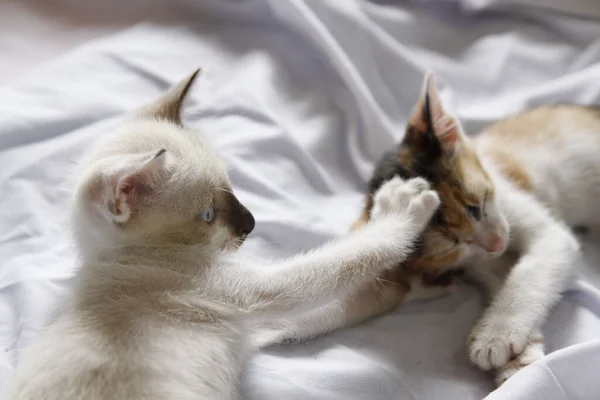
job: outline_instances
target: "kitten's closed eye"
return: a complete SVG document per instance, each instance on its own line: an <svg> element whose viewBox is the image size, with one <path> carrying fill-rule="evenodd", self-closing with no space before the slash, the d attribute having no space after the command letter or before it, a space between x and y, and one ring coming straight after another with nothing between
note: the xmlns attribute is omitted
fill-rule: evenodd
<svg viewBox="0 0 600 400"><path fill-rule="evenodd" d="M209 206L208 208L204 210L200 213L200 217L203 221L207 223L211 223L213 221L215 213L214 211L214 207L213 206Z"/></svg>
<svg viewBox="0 0 600 400"><path fill-rule="evenodd" d="M467 211L475 220L480 221L482 216L481 207L477 206L467 206L466 209Z"/></svg>

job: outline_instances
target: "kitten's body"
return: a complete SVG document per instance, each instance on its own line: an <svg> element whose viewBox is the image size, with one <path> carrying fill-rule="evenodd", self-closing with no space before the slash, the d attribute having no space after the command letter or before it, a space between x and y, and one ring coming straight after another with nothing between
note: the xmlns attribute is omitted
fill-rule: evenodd
<svg viewBox="0 0 600 400"><path fill-rule="evenodd" d="M237 397L237 379L248 349L247 326L262 320L304 310L328 302L395 266L397 260L407 258L416 239L440 202L424 180L392 180L379 191L372 214L373 222L352 236L309 253L278 262L263 262L231 253L254 227L254 218L233 194L224 165L199 134L180 125L179 108L195 74L139 114L129 124L96 145L87 159L75 192L74 228L81 261L72 301L50 327L21 354L15 375L3 400L165 400L232 399Z"/></svg>
<svg viewBox="0 0 600 400"><path fill-rule="evenodd" d="M506 119L485 129L474 141L476 150L483 159L490 160L504 176L526 192L530 192L541 202L551 209L556 216L571 226L587 226L600 224L600 215L596 212L600 191L600 158L597 153L600 149L600 108L565 105L564 106L544 107L524 112L515 117Z"/></svg>
<svg viewBox="0 0 600 400"><path fill-rule="evenodd" d="M466 268L467 276L484 290L489 306L469 338L470 359L484 370L495 369L496 381L499 385L520 369L543 356L541 328L547 314L569 283L579 256L579 247L567 225L598 225L600 218L595 206L600 194L600 116L597 109L574 106L545 107L526 112L492 125L472 141L464 135L457 120L445 111L429 78L401 144L381 159L370 182L366 206L360 219L354 224L353 229L362 228L369 219L372 197L384 182L396 176L404 178L423 177L439 192L442 205L423 235L421 251L405 264L405 273L385 276L338 301L263 336L266 341L300 340L355 323L394 308L414 292L415 283L432 276L445 276L455 268ZM444 287L418 285L417 297L443 293Z"/></svg>

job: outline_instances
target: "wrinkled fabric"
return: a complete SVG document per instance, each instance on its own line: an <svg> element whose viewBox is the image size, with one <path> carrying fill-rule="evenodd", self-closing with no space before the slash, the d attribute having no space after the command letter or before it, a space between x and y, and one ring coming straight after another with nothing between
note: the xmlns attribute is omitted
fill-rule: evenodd
<svg viewBox="0 0 600 400"><path fill-rule="evenodd" d="M526 108L549 103L600 104L600 23L586 12L534 7L467 7L472 1L433 0L416 2L311 0L187 1L175 2L182 15L171 23L138 25L84 45L0 87L0 346L0 382L4 382L18 361L19 349L32 340L68 294L77 263L68 232L70 177L76 161L93 140L117 125L125 113L152 99L198 66L204 69L184 112L184 122L202 130L228 162L237 196L254 214L258 223L245 250L254 255L278 257L314 247L345 233L360 211L367 180L378 157L402 138L404 125L418 95L426 70L436 72L442 96L464 123L466 131L474 135L484 125ZM386 400L391 399L482 399L495 389L490 377L470 364L464 340L482 310L481 299L473 288L463 286L457 293L440 299L403 305L393 313L305 344L272 347L253 356L245 367L240 390L244 399ZM488 397L493 400L524 399L531 400L596 399L600 394L600 380L596 379L600 359L600 256L595 235L585 240L586 258L577 266L579 279L551 314L544 328L548 357L525 369Z"/></svg>

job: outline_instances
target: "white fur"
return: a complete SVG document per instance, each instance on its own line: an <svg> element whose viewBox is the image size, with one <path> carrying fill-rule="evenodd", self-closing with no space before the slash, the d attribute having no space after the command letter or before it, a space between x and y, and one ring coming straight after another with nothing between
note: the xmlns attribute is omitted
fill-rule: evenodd
<svg viewBox="0 0 600 400"><path fill-rule="evenodd" d="M385 184L376 197L372 220L364 229L306 254L275 262L260 261L221 249L231 240L227 225L219 219L204 227L211 234L198 243L180 227L202 226L196 215L211 203L207 195L214 187L229 187L224 165L199 134L166 121L139 118L97 144L87 159L75 195L74 230L81 257L74 297L62 314L30 347L22 352L16 372L3 399L20 400L141 400L232 399L237 397L237 380L249 346L246 328L263 320L319 306L339 297L407 258L415 241L440 203L437 196L421 178L406 182L396 179ZM152 194L129 193L124 200L128 214L115 219L111 202L121 195L118 182L131 176L145 180ZM168 156L148 171L146 157L155 153L165 148ZM186 238L182 243L174 242L165 232Z"/></svg>

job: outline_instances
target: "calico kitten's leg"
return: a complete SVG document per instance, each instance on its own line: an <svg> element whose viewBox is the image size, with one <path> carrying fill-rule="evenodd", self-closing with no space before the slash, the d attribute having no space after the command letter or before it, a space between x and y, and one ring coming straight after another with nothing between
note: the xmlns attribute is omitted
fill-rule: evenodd
<svg viewBox="0 0 600 400"><path fill-rule="evenodd" d="M543 337L540 330L536 329L529 337L523 351L511 359L503 366L493 371L496 385L500 386L516 373L525 367L544 357L544 352ZM514 261L510 258L506 256L492 262L488 265L467 269L467 277L481 290L488 306L502 285L502 279L493 272L499 268L508 268ZM472 333L469 339L470 347L475 339Z"/></svg>
<svg viewBox="0 0 600 400"><path fill-rule="evenodd" d="M494 379L497 386L501 385L511 377L522 369L545 356L544 350L543 337L541 331L536 330L529 338L527 343L523 351L519 355L512 359L502 367L494 371Z"/></svg>
<svg viewBox="0 0 600 400"><path fill-rule="evenodd" d="M245 277L251 282L245 282L249 291L255 294L248 305L255 312L267 312L284 311L299 307L318 306L344 295L352 288L374 279L379 273L396 266L411 254L414 242L431 218L440 203L436 193L430 190L427 182L422 179L413 179L407 182L395 178L384 184L375 195L371 221L367 226L342 239L304 255L297 256L268 268L269 273L258 277L254 275Z"/></svg>
<svg viewBox="0 0 600 400"><path fill-rule="evenodd" d="M553 305L557 302L569 283L574 271L573 265L579 259L579 245L570 230L554 219L545 208L531 197L519 192L506 194L511 196L506 199L507 216L510 220L512 242L522 256L509 272L505 281L498 291L491 304L473 330L469 346L471 360L481 368L487 370L504 366L512 357L521 353L525 348L532 333L541 326Z"/></svg>
<svg viewBox="0 0 600 400"><path fill-rule="evenodd" d="M403 302L428 299L438 297L452 293L455 289L455 285L451 284L443 286L423 284L421 275L410 276L399 267L397 269L386 271L372 282L368 282L342 299L336 300L321 307L295 317L287 318L283 321L264 325L259 328L254 336L254 343L259 347L265 347L272 344L288 342L302 342L336 330L358 324L370 318L393 310Z"/></svg>
<svg viewBox="0 0 600 400"><path fill-rule="evenodd" d="M483 316L472 331L469 347L471 360L484 370L503 367L512 357L523 352L531 334L542 325L550 309L558 300L570 281L574 270L573 265L579 259L579 246L575 238L568 228L554 219L547 210L532 197L522 192L509 188L502 188L506 197L503 204L511 229L511 243L520 254L520 258L512 268Z"/></svg>

